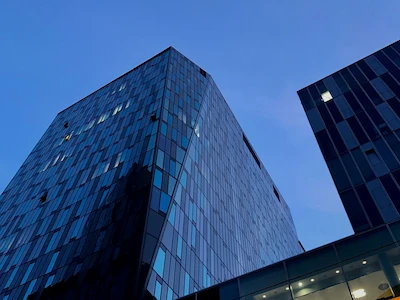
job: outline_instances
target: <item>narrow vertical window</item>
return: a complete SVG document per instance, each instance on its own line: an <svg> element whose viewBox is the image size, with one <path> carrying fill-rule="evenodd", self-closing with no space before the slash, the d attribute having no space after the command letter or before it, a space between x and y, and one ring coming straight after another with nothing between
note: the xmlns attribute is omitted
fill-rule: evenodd
<svg viewBox="0 0 400 300"><path fill-rule="evenodd" d="M275 195L280 202L280 197L278 192L276 188L274 187L276 186L273 186L273 190Z"/></svg>

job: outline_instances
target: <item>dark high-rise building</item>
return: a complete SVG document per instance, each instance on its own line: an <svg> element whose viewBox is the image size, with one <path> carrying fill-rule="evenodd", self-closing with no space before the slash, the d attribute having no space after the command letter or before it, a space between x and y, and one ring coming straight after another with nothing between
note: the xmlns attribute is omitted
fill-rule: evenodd
<svg viewBox="0 0 400 300"><path fill-rule="evenodd" d="M172 48L168 49L59 113L0 197L0 299L71 299L75 297L89 299L173 299L302 252L288 207L239 125L210 75Z"/></svg>
<svg viewBox="0 0 400 300"><path fill-rule="evenodd" d="M400 140L400 41L389 46L299 91L298 94L334 181L348 216L355 232L359 232L400 218Z"/></svg>
<svg viewBox="0 0 400 300"><path fill-rule="evenodd" d="M186 296L181 300L236 300L309 300L400 299L400 194L399 189L400 181L400 42L399 41L299 91L300 98L352 225L356 234L301 254Z"/></svg>

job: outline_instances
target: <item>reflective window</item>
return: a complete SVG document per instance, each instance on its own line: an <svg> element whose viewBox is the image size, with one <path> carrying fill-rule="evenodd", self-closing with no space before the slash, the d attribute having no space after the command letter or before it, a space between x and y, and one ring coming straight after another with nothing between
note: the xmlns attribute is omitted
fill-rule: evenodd
<svg viewBox="0 0 400 300"><path fill-rule="evenodd" d="M55 252L57 253L54 253L50 262L47 268L46 273L46 274L52 271L54 266L59 254L59 252Z"/></svg>
<svg viewBox="0 0 400 300"><path fill-rule="evenodd" d="M185 271L184 286L184 295L188 295L189 294L189 290L190 278L188 273L186 272Z"/></svg>
<svg viewBox="0 0 400 300"><path fill-rule="evenodd" d="M156 282L155 289L155 293L154 295L157 300L160 300L161 298L161 287L162 287L160 283L157 280Z"/></svg>
<svg viewBox="0 0 400 300"><path fill-rule="evenodd" d="M33 268L34 264L35 263L33 263L29 265L27 270L21 282L21 284L25 284L26 283L31 272Z"/></svg>
<svg viewBox="0 0 400 300"><path fill-rule="evenodd" d="M179 234L178 236L177 245L177 256L180 258L182 258L182 238Z"/></svg>
<svg viewBox="0 0 400 300"><path fill-rule="evenodd" d="M153 269L157 272L160 277L163 277L164 268L165 256L165 251L160 248L159 247L155 262L154 263Z"/></svg>
<svg viewBox="0 0 400 300"><path fill-rule="evenodd" d="M160 206L159 208L161 212L167 213L168 208L171 200L171 197L167 194L163 192L161 192Z"/></svg>
<svg viewBox="0 0 400 300"><path fill-rule="evenodd" d="M161 171L157 169L155 169L154 178L154 185L160 189L161 189L162 183L162 179L163 175Z"/></svg>

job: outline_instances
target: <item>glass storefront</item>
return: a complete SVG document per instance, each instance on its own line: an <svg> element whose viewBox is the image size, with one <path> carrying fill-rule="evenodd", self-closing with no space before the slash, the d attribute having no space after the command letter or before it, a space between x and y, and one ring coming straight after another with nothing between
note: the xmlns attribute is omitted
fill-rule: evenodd
<svg viewBox="0 0 400 300"><path fill-rule="evenodd" d="M198 292L181 299L192 300L212 299L229 300L237 299L242 300L352 300L356 299L369 300L400 299L400 248L398 244L400 237L400 221L360 234L354 235L344 239L261 269L232 280Z"/></svg>

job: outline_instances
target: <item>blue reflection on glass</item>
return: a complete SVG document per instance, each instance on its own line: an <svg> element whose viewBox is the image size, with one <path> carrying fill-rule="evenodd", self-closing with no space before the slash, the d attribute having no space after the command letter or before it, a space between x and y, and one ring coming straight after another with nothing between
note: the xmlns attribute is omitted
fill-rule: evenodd
<svg viewBox="0 0 400 300"><path fill-rule="evenodd" d="M160 189L161 189L162 181L162 172L160 170L156 169L155 171L154 178L154 185Z"/></svg>
<svg viewBox="0 0 400 300"><path fill-rule="evenodd" d="M160 210L165 213L167 212L171 199L171 197L165 193L163 191L161 194L160 206Z"/></svg>
<svg viewBox="0 0 400 300"><path fill-rule="evenodd" d="M160 248L159 248L156 259L154 265L153 269L157 272L159 276L163 277L164 264L165 258L165 252Z"/></svg>

